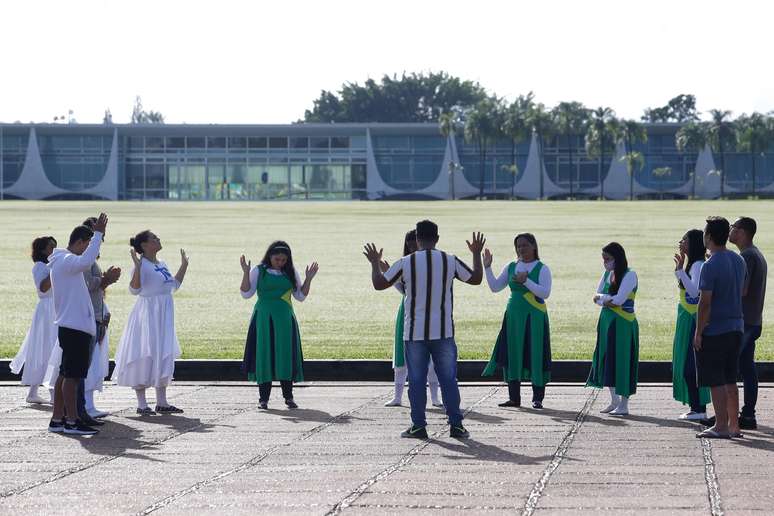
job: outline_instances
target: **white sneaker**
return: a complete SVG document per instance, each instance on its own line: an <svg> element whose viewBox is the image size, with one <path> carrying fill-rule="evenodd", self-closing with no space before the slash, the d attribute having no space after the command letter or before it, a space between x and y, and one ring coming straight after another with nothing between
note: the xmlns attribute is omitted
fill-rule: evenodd
<svg viewBox="0 0 774 516"><path fill-rule="evenodd" d="M618 405L617 403L612 403L603 409L599 411L601 412L599 413L610 413L616 409Z"/></svg>
<svg viewBox="0 0 774 516"><path fill-rule="evenodd" d="M679 416L678 419L683 420L690 420L692 421L706 419L707 417L706 412L699 412L689 411Z"/></svg>
<svg viewBox="0 0 774 516"><path fill-rule="evenodd" d="M110 414L107 412L101 411L95 408L91 409L87 409L86 411L89 416L95 419L99 419L104 418Z"/></svg>
<svg viewBox="0 0 774 516"><path fill-rule="evenodd" d="M614 416L624 416L629 414L628 409L629 408L622 407L618 406L620 407L617 407L609 413L609 415Z"/></svg>
<svg viewBox="0 0 774 516"><path fill-rule="evenodd" d="M29 396L26 398L26 402L31 404L35 404L48 405L52 403L48 400L42 398L38 395L34 395L36 396Z"/></svg>
<svg viewBox="0 0 774 516"><path fill-rule="evenodd" d="M385 407L388 407L401 406L401 400L396 399L392 399L384 404Z"/></svg>

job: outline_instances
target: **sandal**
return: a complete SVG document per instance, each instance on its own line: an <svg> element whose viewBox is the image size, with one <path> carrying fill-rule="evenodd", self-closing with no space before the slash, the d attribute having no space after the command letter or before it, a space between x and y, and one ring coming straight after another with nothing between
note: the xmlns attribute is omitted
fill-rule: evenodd
<svg viewBox="0 0 774 516"><path fill-rule="evenodd" d="M719 439L729 439L733 436L731 434L718 432L713 429L707 429L703 431L696 434L696 438Z"/></svg>
<svg viewBox="0 0 774 516"><path fill-rule="evenodd" d="M165 406L161 406L157 405L155 408L156 412L164 414L179 413L183 413L184 411L172 405Z"/></svg>
<svg viewBox="0 0 774 516"><path fill-rule="evenodd" d="M143 408L137 408L135 412L139 415L144 416L156 415L156 411L155 413L150 407L147 407Z"/></svg>

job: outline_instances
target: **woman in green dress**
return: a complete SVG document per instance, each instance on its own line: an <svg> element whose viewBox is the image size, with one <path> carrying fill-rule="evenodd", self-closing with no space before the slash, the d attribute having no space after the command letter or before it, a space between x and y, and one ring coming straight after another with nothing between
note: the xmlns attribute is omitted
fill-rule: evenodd
<svg viewBox="0 0 774 516"><path fill-rule="evenodd" d="M624 248L616 242L612 242L602 249L602 257L605 270L593 299L595 303L602 307L597 327L597 338L587 385L598 388L609 387L612 402L600 412L618 416L628 415L628 398L636 392L638 371L639 331L634 309L634 302L638 286L637 274L629 268Z"/></svg>
<svg viewBox="0 0 774 516"><path fill-rule="evenodd" d="M534 409L542 409L546 385L550 379L551 357L549 321L545 301L550 295L552 279L550 269L540 261L536 239L531 233L524 233L516 236L514 242L518 260L506 265L497 279L491 271L493 257L489 249L485 250L483 261L488 284L492 292L498 292L508 286L511 292L502 325L491 358L482 375L491 376L502 367L504 380L508 383L509 399L498 406L517 407L521 406L520 383L524 379L531 382L533 392L532 405Z"/></svg>
<svg viewBox="0 0 774 516"><path fill-rule="evenodd" d="M693 339L695 331L699 296L699 279L706 253L702 230L692 229L687 232L679 242L679 253L674 255L675 269L679 291L679 301L677 307L677 317L673 348L673 398L689 406L690 410L678 417L684 420L701 420L706 418L706 404L711 401L709 387L698 387L695 352L693 346Z"/></svg>
<svg viewBox="0 0 774 516"><path fill-rule="evenodd" d="M279 380L287 408L297 408L292 392L292 384L303 380L303 359L300 334L290 297L302 302L309 293L311 282L319 268L315 261L307 267L304 283L294 268L290 246L285 241L276 241L269 246L261 263L254 268L243 254L240 259L243 275L240 289L242 297L246 299L256 294L258 298L253 311L246 341L243 368L250 380L259 384L259 408L267 409L273 380Z"/></svg>

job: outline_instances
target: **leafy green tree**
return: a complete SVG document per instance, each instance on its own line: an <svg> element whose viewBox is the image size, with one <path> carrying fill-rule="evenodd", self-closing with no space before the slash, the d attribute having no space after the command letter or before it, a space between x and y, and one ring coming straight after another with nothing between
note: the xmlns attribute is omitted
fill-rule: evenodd
<svg viewBox="0 0 774 516"><path fill-rule="evenodd" d="M534 94L530 92L526 95L521 95L512 103L503 110L501 133L511 141L511 161L510 166L503 168L509 172L511 179L511 199L514 199L514 191L516 179L519 172L516 162L516 148L518 144L527 140L530 134L530 128L528 122L528 117L533 105Z"/></svg>
<svg viewBox="0 0 774 516"><path fill-rule="evenodd" d="M151 110L149 111L144 110L142 103L141 97L137 95L131 117L131 124L162 124L165 122L164 117L160 112Z"/></svg>
<svg viewBox="0 0 774 516"><path fill-rule="evenodd" d="M646 142L648 137L647 132L644 126L635 120L624 120L620 122L619 130L620 138L624 141L625 153L622 159L626 164L629 180L630 191L629 196L629 200L633 200L634 175L636 170L641 170L644 165L644 157L642 153L634 150L635 143L642 143Z"/></svg>
<svg viewBox="0 0 774 516"><path fill-rule="evenodd" d="M708 124L708 142L712 150L720 154L721 162L720 178L721 192L721 198L725 193L725 176L726 172L725 153L735 150L737 144L735 125L730 118L732 111L714 109L710 111L711 119Z"/></svg>
<svg viewBox="0 0 774 516"><path fill-rule="evenodd" d="M552 110L552 114L557 133L567 136L568 142L568 154L570 198L573 198L573 193L575 169L573 161L574 141L576 136L585 134L589 118L589 109L579 102L571 101L573 102L561 102Z"/></svg>
<svg viewBox="0 0 774 516"><path fill-rule="evenodd" d="M591 111L589 122L585 136L585 147L587 156L591 159L596 159L598 163L598 178L600 190L600 198L604 199L603 165L605 156L614 152L619 128L619 122L615 116L615 112L609 107L600 107Z"/></svg>
<svg viewBox="0 0 774 516"><path fill-rule="evenodd" d="M448 143L449 136L453 139L461 122L460 119L460 113L455 111L449 111L451 112L442 113L439 119L439 132L445 137ZM455 200L455 190L454 171L458 169L461 166L457 163L453 162L449 164L449 169L451 192L452 200Z"/></svg>
<svg viewBox="0 0 774 516"><path fill-rule="evenodd" d="M646 122L655 123L670 123L668 122L681 123L694 122L700 120L696 108L696 99L694 95L688 94L681 94L671 99L664 107L645 109L644 113L641 119Z"/></svg>
<svg viewBox="0 0 774 516"><path fill-rule="evenodd" d="M486 166L486 157L488 146L495 142L500 134L500 127L499 118L501 117L500 100L494 97L487 97L476 104L473 108L466 112L465 123L465 137L467 141L475 143L479 154L480 163L479 178L479 198L483 200L484 192L484 177Z"/></svg>
<svg viewBox="0 0 774 516"><path fill-rule="evenodd" d="M677 132L675 138L675 144L678 151L682 153L684 163L686 153L694 153L698 154L708 144L708 131L706 123L690 122L681 127ZM696 176L696 170L691 171L692 179L692 191L691 196L695 198Z"/></svg>
<svg viewBox="0 0 774 516"><path fill-rule="evenodd" d="M527 115L527 121L535 134L538 145L540 174L540 198L544 197L543 171L544 167L544 142L553 138L556 133L556 129L551 112L541 103L533 104Z"/></svg>
<svg viewBox="0 0 774 516"><path fill-rule="evenodd" d="M773 136L771 125L766 116L756 112L748 116L743 115L736 120L736 135L739 150L750 154L751 161L752 183L752 191L753 197L756 193L757 173L756 161L756 157L762 155L771 146Z"/></svg>

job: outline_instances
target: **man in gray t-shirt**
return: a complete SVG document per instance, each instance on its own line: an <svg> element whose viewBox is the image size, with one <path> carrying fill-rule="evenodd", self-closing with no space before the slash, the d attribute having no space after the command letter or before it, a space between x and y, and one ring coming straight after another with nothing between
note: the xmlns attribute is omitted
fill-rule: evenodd
<svg viewBox="0 0 774 516"><path fill-rule="evenodd" d="M741 429L757 429L755 414L758 391L758 382L754 356L755 352L755 342L761 336L762 322L762 315L766 288L767 268L766 260L760 251L752 242L757 229L756 221L749 217L739 217L730 228L729 240L739 249L747 267L742 296L742 305L744 321L744 328L739 359L739 369L744 383L744 402L739 419Z"/></svg>

